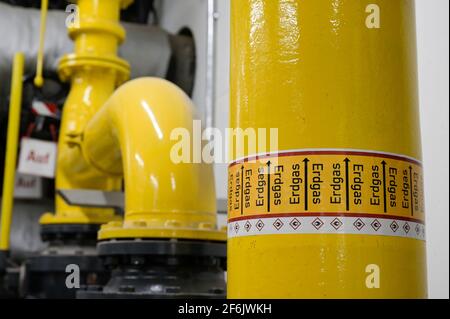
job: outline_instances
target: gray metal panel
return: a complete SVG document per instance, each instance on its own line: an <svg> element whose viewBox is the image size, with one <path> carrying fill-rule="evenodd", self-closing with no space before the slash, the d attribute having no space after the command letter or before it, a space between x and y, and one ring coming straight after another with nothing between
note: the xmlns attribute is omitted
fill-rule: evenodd
<svg viewBox="0 0 450 319"><path fill-rule="evenodd" d="M124 210L124 192L108 192L97 190L57 190L58 194L65 200L67 204L74 206L88 207L105 208L114 208L120 210L122 213Z"/></svg>

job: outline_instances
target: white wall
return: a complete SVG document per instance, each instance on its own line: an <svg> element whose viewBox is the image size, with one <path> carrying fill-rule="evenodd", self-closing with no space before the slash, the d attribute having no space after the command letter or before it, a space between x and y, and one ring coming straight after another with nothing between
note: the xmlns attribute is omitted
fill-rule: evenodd
<svg viewBox="0 0 450 319"><path fill-rule="evenodd" d="M427 222L428 267L429 279L429 298L449 298L449 144L449 25L449 0L416 0L416 7L418 46L420 93L421 116L425 179Z"/></svg>
<svg viewBox="0 0 450 319"><path fill-rule="evenodd" d="M184 28L189 28L193 34L196 47L196 74L193 94L192 98L196 106L200 116L204 116L206 103L206 77L207 67L206 63L207 55L207 5L207 0L163 0L160 10L162 14L160 23L162 27L172 33L177 34Z"/></svg>
<svg viewBox="0 0 450 319"><path fill-rule="evenodd" d="M423 147L425 171L426 203L428 215L427 220L428 267L429 277L429 298L449 298L449 293L449 195L449 126L448 122L449 114L449 98L448 87L449 83L448 68L449 52L448 37L449 19L448 15L449 0L416 0L419 68L420 78L420 93ZM219 33L217 66L218 70L216 106L216 126L222 129L228 126L229 88L228 78L229 60L229 0L218 0L219 12L218 29ZM216 165L216 183L219 197L226 198L226 165Z"/></svg>

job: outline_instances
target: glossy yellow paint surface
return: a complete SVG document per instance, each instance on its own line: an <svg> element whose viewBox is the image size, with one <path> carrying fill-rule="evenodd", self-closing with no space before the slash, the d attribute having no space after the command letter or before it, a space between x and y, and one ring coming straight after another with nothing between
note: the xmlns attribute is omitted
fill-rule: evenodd
<svg viewBox="0 0 450 319"><path fill-rule="evenodd" d="M125 39L125 31L119 23L119 9L131 3L130 1L110 0L79 0L80 24L69 27L69 34L75 42L75 53L62 58L59 68L61 78L71 80L72 87L65 106L60 140L56 189L96 189L108 191L121 190L123 179L125 188L125 218L123 222L119 222L113 211L108 209L95 209L69 206L57 197L56 215L47 214L42 217L41 224L80 223L108 224L102 226L98 239L131 238L176 238L210 240L226 240L225 232L217 229L214 179L211 165L201 164L177 164L170 158L172 148L176 142L172 139L172 131L176 129L183 130L192 137L194 114L194 106L188 97L176 86L162 79L144 78L128 82L115 91L116 87L129 77L129 64L116 56L118 45Z"/></svg>
<svg viewBox="0 0 450 319"><path fill-rule="evenodd" d="M48 0L41 0L41 16L40 27L39 42L39 46L37 60L36 77L35 75L34 84L38 87L42 87L44 84L43 72L44 56L44 51L45 37L46 27L48 8Z"/></svg>
<svg viewBox="0 0 450 319"><path fill-rule="evenodd" d="M243 128L279 128L279 150L334 148L379 151L405 155L421 160L421 152L418 110L414 4L410 1L377 0L381 16L381 27L377 29L366 28L366 6L375 1L313 0L232 0L231 117L231 126ZM419 298L427 296L425 253L424 241L383 236L343 235L318 234L314 235L270 235L233 238L228 241L228 296L232 298ZM381 285L379 289L368 289L365 284L366 276L365 269L368 264L377 264L381 271ZM234 157L253 155L245 152Z"/></svg>
<svg viewBox="0 0 450 319"><path fill-rule="evenodd" d="M127 83L119 88L87 125L82 146L86 158L92 166L108 175L125 177L125 223L112 223L103 227L99 235L99 239L116 238L179 238L225 240L225 233L217 231L215 191L212 165L203 164L176 164L170 156L175 142L172 136L174 129L181 129L193 136L194 105L183 91L170 82L155 78L141 78Z"/></svg>
<svg viewBox="0 0 450 319"><path fill-rule="evenodd" d="M391 237L355 235L277 235L234 238L229 240L228 298L379 298L425 298L427 291L425 241ZM366 280L370 273L366 273L366 266L374 264L380 266L380 289L367 289Z"/></svg>
<svg viewBox="0 0 450 319"><path fill-rule="evenodd" d="M68 190L73 189L91 189L108 191L121 190L122 186L122 180L121 176L110 177L103 174L87 163L83 156L80 144L84 130L88 122L112 94L117 86L129 77L129 64L116 56L119 43L124 40L125 32L119 22L120 8L123 3L119 0L78 0L80 20L78 25L69 26L69 34L75 42L75 53L67 55L61 59L59 67L60 76L64 80L69 80L71 84L71 90L64 107L61 127L56 176L56 188ZM57 195L56 200L56 214L45 214L41 219L41 224L101 224L118 219L112 209L87 208L67 205L62 198Z"/></svg>
<svg viewBox="0 0 450 319"><path fill-rule="evenodd" d="M4 171L3 190L1 208L0 250L4 251L8 251L10 246L10 235L13 211L15 178L16 168L17 153L19 142L20 120L22 101L23 77L24 73L25 57L23 53L17 53L14 58L11 86L11 95L9 109L8 122L7 139Z"/></svg>

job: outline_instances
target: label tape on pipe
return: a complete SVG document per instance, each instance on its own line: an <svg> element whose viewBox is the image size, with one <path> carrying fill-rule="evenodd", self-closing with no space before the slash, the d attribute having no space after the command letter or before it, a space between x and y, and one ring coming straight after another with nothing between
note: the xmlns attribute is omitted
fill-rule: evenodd
<svg viewBox="0 0 450 319"><path fill-rule="evenodd" d="M345 150L298 150L260 156L248 157L231 163L229 167L228 204L228 238L243 236L279 234L309 234L320 233L383 235L403 237L425 240L424 212L423 172L421 162L413 158L400 155L369 151Z"/></svg>

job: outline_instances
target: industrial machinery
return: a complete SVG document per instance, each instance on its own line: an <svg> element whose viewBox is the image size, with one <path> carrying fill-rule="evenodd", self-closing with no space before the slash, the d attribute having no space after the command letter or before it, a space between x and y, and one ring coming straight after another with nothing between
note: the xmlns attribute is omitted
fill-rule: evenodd
<svg viewBox="0 0 450 319"><path fill-rule="evenodd" d="M74 53L69 53L60 59L58 70L61 80L70 82L71 88L63 109L57 159L55 212L44 214L40 220L42 237L48 244L47 249L26 261L22 291L29 298L48 298L75 297L76 290L67 286L67 270L74 265L79 272L82 289L77 291L80 298L134 298L225 297L224 271L226 252L226 232L217 228L214 180L211 164L175 164L170 157L172 129L183 128L192 133L195 108L186 93L168 81L156 78L141 78L124 83L130 78L130 63L117 56L118 47L125 39L125 30L119 23L120 10L129 6L134 1L124 0L78 0L79 22L69 25L69 35L74 42ZM43 54L41 52L35 84L42 85ZM124 216L117 215L116 204L121 198L124 189ZM43 1L43 24L46 16L46 1ZM1 235L10 236L7 229Z"/></svg>
<svg viewBox="0 0 450 319"><path fill-rule="evenodd" d="M154 23L151 28L124 23L120 12L129 21L143 24L160 20L155 9L162 1L104 0L75 0L77 17L67 25L70 41L49 41L47 50L55 54L45 54L43 36L39 42L33 36L27 56L16 54L12 79L0 246L0 282L9 296L19 289L21 297L32 298L246 298L423 298L427 297L424 196L418 109L414 0L231 0L231 46L230 125L232 130L227 190L228 223L225 228L218 226L213 166L205 162L177 163L172 159L174 129L183 129L188 136L194 136L195 120L202 118L210 126L214 126L214 86L194 87L198 81L213 82L216 74L212 68L197 76L195 35L187 28L178 29L178 35L169 34ZM14 174L24 71L37 56L38 64L35 86L42 86L45 71L57 72L61 81L71 85L62 110L55 184L55 211L46 212L40 219L41 236L46 246L20 264L8 257ZM54 39L60 35L60 22L67 22L61 12L50 12L48 17ZM210 47L202 52L203 66L215 64L214 51ZM208 1L208 24L213 27L217 17L214 0ZM7 48L0 43L0 66L13 63ZM204 114L199 114L190 97L204 94ZM18 14L36 22L37 12L22 8ZM47 1L43 0L41 31L45 28ZM203 42L214 43L215 32L208 32Z"/></svg>
<svg viewBox="0 0 450 319"><path fill-rule="evenodd" d="M427 293L425 248L423 182L418 107L414 1L371 1L296 0L290 1L232 0L231 21L231 126L235 128L278 128L278 148L260 150L257 157L246 149L234 155L229 169L228 296L232 298L425 298Z"/></svg>

